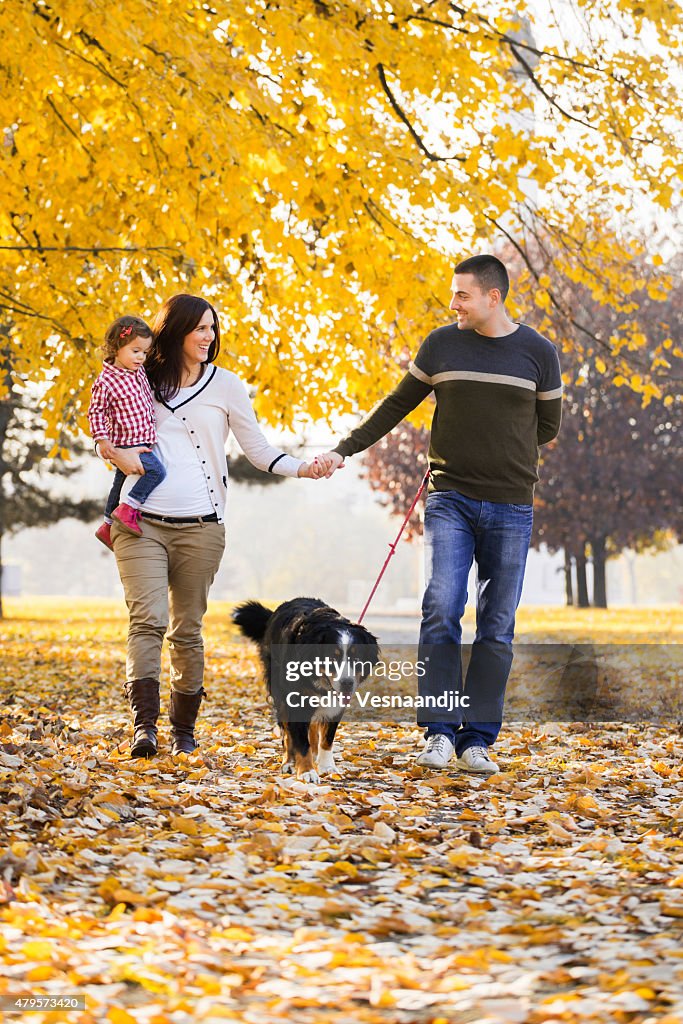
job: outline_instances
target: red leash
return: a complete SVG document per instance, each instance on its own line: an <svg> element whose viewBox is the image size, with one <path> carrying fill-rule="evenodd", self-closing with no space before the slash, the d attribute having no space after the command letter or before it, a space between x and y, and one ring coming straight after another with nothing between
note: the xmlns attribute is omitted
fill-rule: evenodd
<svg viewBox="0 0 683 1024"><path fill-rule="evenodd" d="M395 553L397 545L408 521L416 506L418 501L427 485L429 477L429 469L425 474L415 497L404 519L394 542L389 545L390 551L382 567L377 579L358 619L358 624L362 623L363 619L382 578L391 558Z"/></svg>

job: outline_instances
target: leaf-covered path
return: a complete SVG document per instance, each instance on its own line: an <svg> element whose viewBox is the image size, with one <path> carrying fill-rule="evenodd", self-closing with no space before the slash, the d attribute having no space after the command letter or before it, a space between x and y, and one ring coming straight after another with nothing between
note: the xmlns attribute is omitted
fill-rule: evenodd
<svg viewBox="0 0 683 1024"><path fill-rule="evenodd" d="M683 771L678 728L568 725L506 726L495 749L503 773L487 781L413 767L418 730L353 724L340 730L342 772L314 788L278 774L279 742L273 733L251 648L236 641L223 606L213 606L208 625L210 699L201 710L201 753L189 759L128 760L129 726L120 687L125 619L118 604L51 601L13 603L1 627L0 811L0 994L84 994L88 1010L25 1019L185 1024L197 1020L332 1022L551 1024L582 1022L683 1023ZM680 641L681 613L627 622L617 613L591 613L583 621L598 636L620 627ZM553 629L571 630L568 614L553 610ZM539 613L520 627L540 636Z"/></svg>

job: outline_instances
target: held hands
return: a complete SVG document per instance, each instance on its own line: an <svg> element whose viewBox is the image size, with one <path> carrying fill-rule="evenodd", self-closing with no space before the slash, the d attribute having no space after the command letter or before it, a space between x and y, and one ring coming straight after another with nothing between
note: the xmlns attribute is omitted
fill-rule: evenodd
<svg viewBox="0 0 683 1024"><path fill-rule="evenodd" d="M330 478L338 467L343 466L343 459L337 453L329 452L318 456L310 463L304 463L299 469L298 476L313 479L319 479L323 477Z"/></svg>
<svg viewBox="0 0 683 1024"><path fill-rule="evenodd" d="M344 458L338 453L334 451L330 451L318 457L318 461L324 460L326 467L323 474L326 478L330 478L336 470L344 468Z"/></svg>

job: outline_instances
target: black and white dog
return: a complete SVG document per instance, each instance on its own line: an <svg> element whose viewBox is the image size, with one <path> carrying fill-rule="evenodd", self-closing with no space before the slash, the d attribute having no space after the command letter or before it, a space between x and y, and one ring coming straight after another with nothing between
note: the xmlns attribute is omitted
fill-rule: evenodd
<svg viewBox="0 0 683 1024"><path fill-rule="evenodd" d="M234 610L232 618L243 634L258 643L266 686L275 708L283 739L283 772L296 772L297 778L306 782L318 782L321 774L334 772L336 768L332 748L338 725L358 686L373 670L380 656L377 638L362 626L351 622L321 600L301 597L282 603L274 612L257 602L249 600Z"/></svg>

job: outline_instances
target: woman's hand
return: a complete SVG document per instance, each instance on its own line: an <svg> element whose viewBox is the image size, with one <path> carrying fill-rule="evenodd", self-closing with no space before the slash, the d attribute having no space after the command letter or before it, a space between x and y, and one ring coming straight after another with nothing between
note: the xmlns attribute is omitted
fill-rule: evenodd
<svg viewBox="0 0 683 1024"><path fill-rule="evenodd" d="M97 452L100 457L110 462L115 458L117 450L113 444L109 440L105 438L96 441Z"/></svg>
<svg viewBox="0 0 683 1024"><path fill-rule="evenodd" d="M139 457L141 452L151 452L151 447L142 447L135 448L112 448L114 454L106 458L111 462L126 475L144 475L145 471Z"/></svg>

